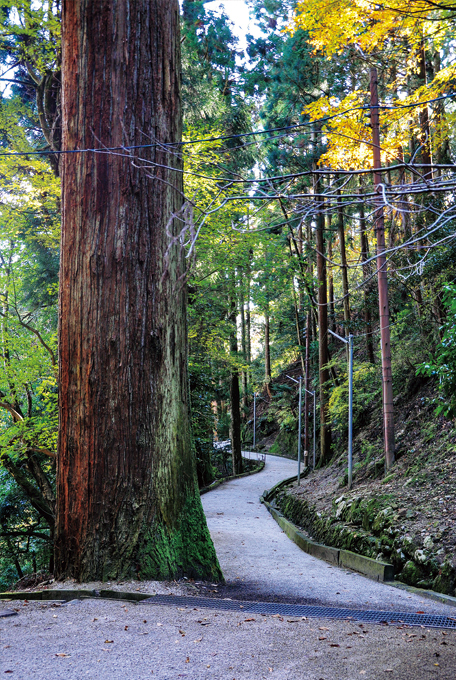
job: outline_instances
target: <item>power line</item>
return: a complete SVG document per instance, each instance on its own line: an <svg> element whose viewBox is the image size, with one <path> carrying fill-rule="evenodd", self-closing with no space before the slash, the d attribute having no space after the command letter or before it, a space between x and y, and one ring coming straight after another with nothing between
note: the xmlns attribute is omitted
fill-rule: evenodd
<svg viewBox="0 0 456 680"><path fill-rule="evenodd" d="M254 131L232 135L224 135L216 137L204 138L169 143L157 142L150 144L96 148L91 148L68 150L53 150L10 152L0 153L0 157L62 155L66 154L87 153L107 153L117 151L128 151L140 149L153 148L159 146L167 148L189 146L194 144L228 140L254 136L289 130L295 130L308 127L311 127L317 123L323 123L345 115L354 111L370 111L371 107L368 105L350 107L350 108L340 112L311 121L293 125ZM374 107L378 110L385 110L389 111L420 107L427 104L456 97L456 93L445 94L422 102L397 106L381 105Z"/></svg>

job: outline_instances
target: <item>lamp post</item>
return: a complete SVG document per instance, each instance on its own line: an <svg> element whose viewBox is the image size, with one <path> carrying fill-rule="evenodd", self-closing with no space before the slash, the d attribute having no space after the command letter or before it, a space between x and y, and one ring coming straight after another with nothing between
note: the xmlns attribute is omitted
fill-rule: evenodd
<svg viewBox="0 0 456 680"><path fill-rule="evenodd" d="M299 380L297 380L290 376L289 375L285 376L299 385L299 402L298 425L298 470L297 479L298 485L300 484L301 462L301 426L302 420L301 416L302 404L302 378L300 375Z"/></svg>
<svg viewBox="0 0 456 680"><path fill-rule="evenodd" d="M348 430L348 488L352 489L353 465L352 449L353 429L353 334L349 335L348 340L340 336L329 329L328 328L329 333L344 343L349 345L349 407Z"/></svg>
<svg viewBox="0 0 456 680"><path fill-rule="evenodd" d="M253 434L253 446L254 452L256 449L256 399L257 395L255 391L254 394L254 415Z"/></svg>

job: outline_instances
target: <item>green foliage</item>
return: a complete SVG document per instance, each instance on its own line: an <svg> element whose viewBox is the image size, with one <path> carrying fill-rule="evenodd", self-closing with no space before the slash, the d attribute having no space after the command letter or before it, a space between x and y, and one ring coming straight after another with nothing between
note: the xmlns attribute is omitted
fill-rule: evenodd
<svg viewBox="0 0 456 680"><path fill-rule="evenodd" d="M367 362L361 363L357 362L353 371L353 421L355 429L369 404L374 402L381 395L381 389L377 367ZM335 364L339 369L339 384L332 390L329 402L330 417L335 433L344 436L348 429L348 408L349 386L347 364L341 362L339 358Z"/></svg>
<svg viewBox="0 0 456 680"><path fill-rule="evenodd" d="M456 284L446 284L443 290L443 303L446 309L447 317L442 329L443 333L441 344L437 346L435 356L432 360L422 363L417 370L417 374L423 374L429 376L434 376L438 378L438 386L442 396L436 410L437 415L441 413L447 417L456 417Z"/></svg>
<svg viewBox="0 0 456 680"><path fill-rule="evenodd" d="M0 469L0 592L6 590L16 581L24 575L41 570L48 570L52 546L49 529L30 504L27 497L6 471Z"/></svg>

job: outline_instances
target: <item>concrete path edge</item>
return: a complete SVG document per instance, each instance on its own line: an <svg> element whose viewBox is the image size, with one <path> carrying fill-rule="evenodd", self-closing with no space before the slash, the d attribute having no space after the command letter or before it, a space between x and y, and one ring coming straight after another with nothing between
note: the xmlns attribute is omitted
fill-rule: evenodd
<svg viewBox="0 0 456 680"><path fill-rule="evenodd" d="M286 534L300 549L317 558L339 567L346 568L356 571L374 580L386 582L390 586L455 607L456 607L456 598L448 595L429 590L420 589L394 580L394 566L347 550L336 548L315 542L306 537L300 529L285 517L282 513L272 506L270 502L280 489L297 480L297 475L280 482L269 490L265 490L260 499L271 515Z"/></svg>
<svg viewBox="0 0 456 680"><path fill-rule="evenodd" d="M207 486L200 489L200 495L207 493L215 489L223 483L229 481L249 476L260 472L264 469L265 463L264 461L259 461L257 467L252 470L236 475L229 476L215 480L213 483Z"/></svg>

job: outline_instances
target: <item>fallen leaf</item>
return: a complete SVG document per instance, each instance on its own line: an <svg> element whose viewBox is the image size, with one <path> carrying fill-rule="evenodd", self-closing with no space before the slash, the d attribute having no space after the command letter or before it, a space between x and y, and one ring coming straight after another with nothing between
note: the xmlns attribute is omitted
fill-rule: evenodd
<svg viewBox="0 0 456 680"><path fill-rule="evenodd" d="M327 638L323 636L322 636L318 638L320 641L326 640Z"/></svg>
<svg viewBox="0 0 456 680"><path fill-rule="evenodd" d="M336 643L331 643L330 646L333 647L340 647L340 645Z"/></svg>
<svg viewBox="0 0 456 680"><path fill-rule="evenodd" d="M287 622L291 623L295 622L299 622L299 620L297 619L287 619Z"/></svg>
<svg viewBox="0 0 456 680"><path fill-rule="evenodd" d="M183 636L185 636L185 631L184 631L180 629L179 628L179 633Z"/></svg>
<svg viewBox="0 0 456 680"><path fill-rule="evenodd" d="M326 631L331 630L327 627L319 627L319 630Z"/></svg>
<svg viewBox="0 0 456 680"><path fill-rule="evenodd" d="M143 623L147 623L147 620L143 620Z"/></svg>
<svg viewBox="0 0 456 680"><path fill-rule="evenodd" d="M248 618L243 621L247 622L255 621L255 618Z"/></svg>
<svg viewBox="0 0 456 680"><path fill-rule="evenodd" d="M15 671L11 670L6 670L3 672L8 673L12 673Z"/></svg>
<svg viewBox="0 0 456 680"><path fill-rule="evenodd" d="M190 662L190 658L188 657L187 656L185 663L189 663Z"/></svg>
<svg viewBox="0 0 456 680"><path fill-rule="evenodd" d="M157 623L157 626L163 626L163 624L161 623Z"/></svg>
<svg viewBox="0 0 456 680"><path fill-rule="evenodd" d="M104 643L107 644L113 643L115 641L106 639Z"/></svg>
<svg viewBox="0 0 456 680"><path fill-rule="evenodd" d="M71 655L64 653L56 653L55 656L58 657L68 657Z"/></svg>

